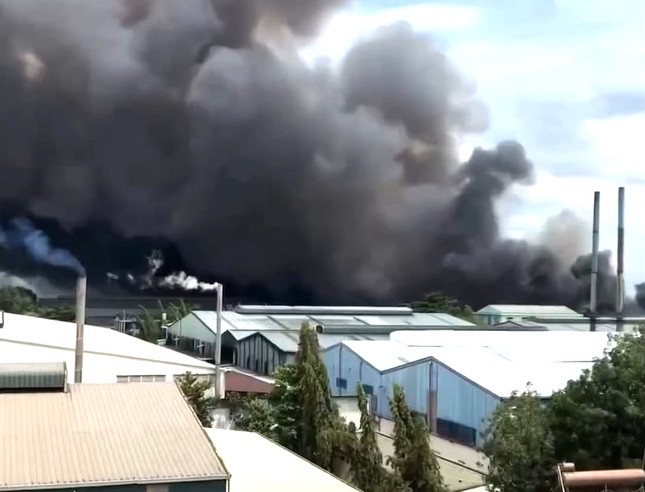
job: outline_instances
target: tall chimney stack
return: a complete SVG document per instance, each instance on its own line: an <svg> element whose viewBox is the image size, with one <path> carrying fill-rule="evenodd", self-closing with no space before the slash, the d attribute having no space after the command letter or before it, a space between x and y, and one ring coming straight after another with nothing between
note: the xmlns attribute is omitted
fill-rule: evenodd
<svg viewBox="0 0 645 492"><path fill-rule="evenodd" d="M618 220L617 253L617 270L616 293L616 330L623 332L624 295L625 297L624 288L624 205L625 191L624 187L618 187Z"/></svg>
<svg viewBox="0 0 645 492"><path fill-rule="evenodd" d="M593 221L592 244L591 273L591 283L589 311L590 323L590 327L591 331L596 331L597 305L598 262L599 252L599 217L600 191L595 191L594 196Z"/></svg>
<svg viewBox="0 0 645 492"><path fill-rule="evenodd" d="M77 280L76 297L76 323L77 327L76 334L75 359L74 376L74 383L81 383L82 381L84 342L84 328L86 309L86 294L87 280L85 275L80 275Z"/></svg>

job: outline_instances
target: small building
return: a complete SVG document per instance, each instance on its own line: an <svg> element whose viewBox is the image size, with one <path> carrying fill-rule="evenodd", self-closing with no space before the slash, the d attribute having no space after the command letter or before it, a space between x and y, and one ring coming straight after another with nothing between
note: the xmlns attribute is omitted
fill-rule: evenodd
<svg viewBox="0 0 645 492"><path fill-rule="evenodd" d="M555 391L564 387L569 380L578 378L583 370L591 367L595 359L601 357L608 344L607 334L599 332L592 333L569 331L462 331L403 331L391 333L389 341L344 341L320 352L328 372L332 395L354 395L359 383L370 397L371 407L378 417L391 418L388 402L395 383L403 388L412 411L425 420L432 432L441 437L470 446L478 446L488 418L500 402L516 391L523 391L529 383L537 393L548 398Z"/></svg>
<svg viewBox="0 0 645 492"><path fill-rule="evenodd" d="M293 334L299 331L303 323L308 323L313 327L321 327L321 333L331 334L330 330L347 339L360 334L358 338L369 339L373 335L386 335L392 331L403 328L474 327L474 324L450 315L438 313L416 313L406 307L305 306L269 306L239 305L234 310L222 312L221 324L222 338L222 363L231 363L261 373L270 374L278 367L290 361L289 354L296 353L279 347L292 344ZM169 338L168 346L206 360L214 359L216 343L217 312L197 310L168 327ZM259 333L266 333L265 337L242 341ZM279 348L276 353L270 353L273 349L270 344Z"/></svg>
<svg viewBox="0 0 645 492"><path fill-rule="evenodd" d="M475 314L482 324L489 325L496 325L506 321L512 321L519 322L536 318L546 319L553 318L565 319L578 318L583 318L583 315L565 306L529 305L500 305L492 304L486 306L475 312Z"/></svg>
<svg viewBox="0 0 645 492"><path fill-rule="evenodd" d="M218 454L222 459L231 475L229 492L279 491L284 492L360 492L358 489L320 468L294 453L259 434L250 432L220 429L205 429L209 436Z"/></svg>
<svg viewBox="0 0 645 492"><path fill-rule="evenodd" d="M84 350L83 383L155 382L173 381L175 377L189 372L209 378L214 378L214 365L175 351L128 335L108 328L85 325L84 334ZM76 324L72 323L8 313L4 313L4 323L0 330L0 361L7 363L40 362L66 362L67 366L72 369L68 375L68 383L73 381L74 356L76 340Z"/></svg>
<svg viewBox="0 0 645 492"><path fill-rule="evenodd" d="M8 375L0 364L0 378L14 381L14 391L0 390L0 491L30 490L131 492L162 491L174 492L193 491L224 492L228 490L229 473L218 456L203 428L175 383L91 384L65 384L66 377L54 372L47 377L40 371L28 368ZM31 381L25 388L20 381Z"/></svg>
<svg viewBox="0 0 645 492"><path fill-rule="evenodd" d="M228 394L234 393L244 395L267 395L273 390L275 382L273 378L259 375L234 366L224 366L222 369L224 376L225 393Z"/></svg>

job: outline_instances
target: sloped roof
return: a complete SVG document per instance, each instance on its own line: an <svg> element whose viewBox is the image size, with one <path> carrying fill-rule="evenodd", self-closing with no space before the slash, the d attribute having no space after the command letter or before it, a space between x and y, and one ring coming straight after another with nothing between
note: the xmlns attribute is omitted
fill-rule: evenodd
<svg viewBox="0 0 645 492"><path fill-rule="evenodd" d="M260 490L270 492L355 492L359 490L276 443L259 434L250 432L220 429L205 429L208 435L231 474L230 485L230 492L255 492Z"/></svg>
<svg viewBox="0 0 645 492"><path fill-rule="evenodd" d="M581 314L565 306L545 305L514 305L490 304L475 312L479 315L497 315L513 317L523 316L526 317L559 317L563 318L570 317L583 317Z"/></svg>
<svg viewBox="0 0 645 492"><path fill-rule="evenodd" d="M162 346L157 345L111 329L86 324L84 334L84 362L83 381L88 383L115 382L116 375L179 374L189 371L200 374L214 373L214 366L208 363ZM5 313L4 327L0 329L0 361L7 363L38 362L67 362L69 380L73 380L74 355L76 332L76 323Z"/></svg>
<svg viewBox="0 0 645 492"><path fill-rule="evenodd" d="M592 332L543 331L539 332L497 332L485 329L480 331L468 331L396 332L392 334L389 341L347 341L341 342L366 362L381 372L393 371L402 366L425 360L434 360L501 398L507 397L514 391L523 391L529 381L538 394L549 396L555 391L564 387L569 380L577 378L583 370L591 367L595 359L602 357L609 344L607 333Z"/></svg>
<svg viewBox="0 0 645 492"><path fill-rule="evenodd" d="M451 315L440 313L416 313L408 308L335 307L327 306L316 307L300 306L239 306L237 311L222 311L222 332L231 332L237 340L261 331L297 331L305 321L312 326L328 326L356 327L412 326L441 326L472 327L474 324ZM217 313L213 311L196 310L191 313L213 333L216 333Z"/></svg>
<svg viewBox="0 0 645 492"><path fill-rule="evenodd" d="M0 490L11 490L41 488L67 488L106 485L183 482L223 479L229 476L197 419L175 383L70 384L68 392L24 393L0 393Z"/></svg>

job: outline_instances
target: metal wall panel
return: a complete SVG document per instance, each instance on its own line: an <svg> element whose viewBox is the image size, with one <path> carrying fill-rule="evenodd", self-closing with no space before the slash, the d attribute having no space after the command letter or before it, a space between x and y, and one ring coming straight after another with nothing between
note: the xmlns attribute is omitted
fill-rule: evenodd
<svg viewBox="0 0 645 492"><path fill-rule="evenodd" d="M352 396L356 394L356 388L359 383L366 385L374 389L374 394L377 394L377 390L380 386L380 373L366 363L353 352L343 345L340 344L320 353L327 370L331 390L333 396Z"/></svg>
<svg viewBox="0 0 645 492"><path fill-rule="evenodd" d="M168 328L168 332L175 336L192 339L214 344L216 340L215 334L198 319L193 313L174 323Z"/></svg>

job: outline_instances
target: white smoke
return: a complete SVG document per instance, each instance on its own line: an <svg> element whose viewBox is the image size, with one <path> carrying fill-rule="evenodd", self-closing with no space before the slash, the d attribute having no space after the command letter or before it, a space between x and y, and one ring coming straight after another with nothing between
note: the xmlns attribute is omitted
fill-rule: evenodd
<svg viewBox="0 0 645 492"><path fill-rule="evenodd" d="M200 281L194 276L188 275L182 271L180 272L174 273L165 277L159 281L159 286L170 288L179 288L185 290L198 290L204 292L212 291L216 289L218 283L208 283Z"/></svg>

